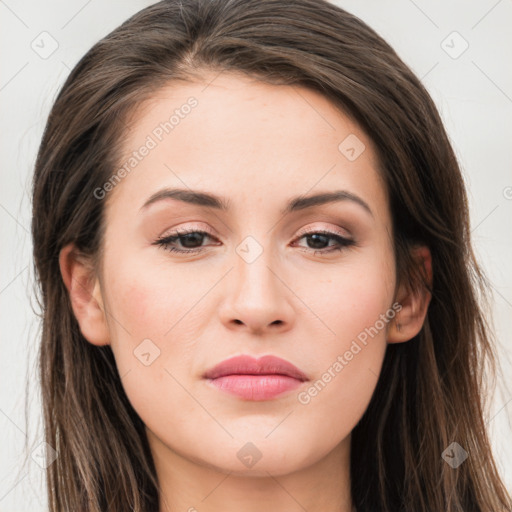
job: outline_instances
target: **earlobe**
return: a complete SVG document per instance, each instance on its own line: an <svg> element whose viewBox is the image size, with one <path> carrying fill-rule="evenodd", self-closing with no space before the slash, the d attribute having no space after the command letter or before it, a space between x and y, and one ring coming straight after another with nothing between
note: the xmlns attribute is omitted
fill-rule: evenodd
<svg viewBox="0 0 512 512"><path fill-rule="evenodd" d="M99 282L89 261L77 251L73 244L69 244L60 251L59 260L60 271L65 285L68 291L73 311L84 337L91 343L95 345L106 345L110 343L109 331Z"/></svg>
<svg viewBox="0 0 512 512"><path fill-rule="evenodd" d="M425 321L431 298L430 290L432 286L432 262L430 250L425 246L421 246L413 249L413 256L425 278L426 284L414 288L402 286L399 289L396 300L401 304L402 308L396 315L394 320L390 325L388 330L387 339L387 343L399 343L408 341L419 333Z"/></svg>

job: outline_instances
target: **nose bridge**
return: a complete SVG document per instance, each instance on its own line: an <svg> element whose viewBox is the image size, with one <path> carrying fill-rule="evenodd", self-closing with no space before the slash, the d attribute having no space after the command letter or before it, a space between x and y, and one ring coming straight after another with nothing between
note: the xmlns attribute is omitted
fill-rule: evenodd
<svg viewBox="0 0 512 512"><path fill-rule="evenodd" d="M280 259L273 257L274 253L270 243L270 237L266 236L261 242L253 236L248 236L235 248L234 267L228 286L228 295L222 312L223 320L229 323L243 324L255 330L260 330L273 325L290 324L292 308L289 300L287 287L281 281L276 263Z"/></svg>
<svg viewBox="0 0 512 512"><path fill-rule="evenodd" d="M246 300L254 300L255 304L265 299L268 304L273 301L275 296L281 292L282 283L279 283L274 271L270 270L276 265L273 256L273 250L270 243L270 237L266 236L261 242L253 236L247 236L236 248L235 268L234 277L238 285L236 288L238 296L243 295Z"/></svg>

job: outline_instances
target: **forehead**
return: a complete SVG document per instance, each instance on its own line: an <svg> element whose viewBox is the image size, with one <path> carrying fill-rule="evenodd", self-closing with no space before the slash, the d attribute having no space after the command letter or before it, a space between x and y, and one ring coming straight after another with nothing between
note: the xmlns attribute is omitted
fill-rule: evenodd
<svg viewBox="0 0 512 512"><path fill-rule="evenodd" d="M110 193L109 204L117 196L133 206L140 207L148 197L164 186L207 190L221 196L233 196L231 203L239 198L289 197L327 189L348 189L377 203L377 209L385 207L386 191L378 169L378 162L372 141L355 122L320 93L300 86L272 85L244 75L224 72L216 75L206 75L201 81L169 83L144 102L132 115L124 136L119 168L124 168L123 177Z"/></svg>

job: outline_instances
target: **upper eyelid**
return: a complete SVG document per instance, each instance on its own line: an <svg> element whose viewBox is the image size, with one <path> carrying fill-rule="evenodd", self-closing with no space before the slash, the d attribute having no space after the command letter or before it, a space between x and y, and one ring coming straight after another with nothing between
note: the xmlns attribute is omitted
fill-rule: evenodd
<svg viewBox="0 0 512 512"><path fill-rule="evenodd" d="M297 237L303 236L312 233L321 232L325 232L345 238L349 238L352 236L347 229L343 228L337 228L323 227L313 227L311 228L305 228L298 231ZM340 229L341 229L347 233L339 232Z"/></svg>
<svg viewBox="0 0 512 512"><path fill-rule="evenodd" d="M187 225L186 227L182 227L170 228L171 233L186 232L204 232L213 236L215 236L209 228L202 227L198 226L193 226L195 225L189 226ZM336 231L336 228L327 227L321 226L315 226L307 228L300 228L297 233L308 233L317 230L321 230ZM345 228L337 228L339 229L348 230Z"/></svg>
<svg viewBox="0 0 512 512"><path fill-rule="evenodd" d="M319 227L315 228L312 228L300 230L294 238L293 241L297 240L310 234L323 233L327 235L336 236L345 239L352 240L352 236L341 233L331 228L324 228ZM168 234L161 236L157 239L161 240L169 238L178 238L187 234L194 233L199 233L204 234L215 240L220 241L214 234L207 230L202 228L186 228L178 229L178 228Z"/></svg>

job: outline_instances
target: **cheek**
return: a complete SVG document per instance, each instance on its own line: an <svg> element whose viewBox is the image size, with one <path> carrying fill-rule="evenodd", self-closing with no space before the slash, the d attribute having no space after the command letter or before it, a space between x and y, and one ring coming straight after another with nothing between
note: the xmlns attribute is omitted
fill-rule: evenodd
<svg viewBox="0 0 512 512"><path fill-rule="evenodd" d="M193 308L198 300L198 289L188 285L183 273L178 271L171 273L166 269L138 262L125 257L121 263L111 267L107 288L109 311L109 327L111 334L111 346L127 397L141 418L152 424L164 424L169 421L169 403L179 402L179 411L194 414L194 402L185 395L179 383L186 381L188 368L192 368L194 351L197 337L190 331L195 328L190 325L191 311L196 312L200 307Z"/></svg>
<svg viewBox="0 0 512 512"><path fill-rule="evenodd" d="M337 350L342 349L367 328L374 326L378 320L379 338L385 337L385 327L380 320L382 314L385 314L392 304L394 284L394 272L389 258L380 257L376 251L375 254L369 254L332 268L315 283L302 280L305 286L300 292L305 297L312 310L325 325L327 346ZM336 340L333 345L332 341L333 335ZM324 354L330 351L326 350Z"/></svg>
<svg viewBox="0 0 512 512"><path fill-rule="evenodd" d="M171 335L175 329L179 330L187 323L186 314L208 288L207 283L191 281L193 275L180 265L172 266L161 260L155 261L141 256L133 255L124 257L111 267L108 282L107 295L112 314L111 328L120 340L125 344L128 337L134 344L146 338L162 341Z"/></svg>
<svg viewBox="0 0 512 512"><path fill-rule="evenodd" d="M164 269L141 258L125 256L121 259L110 258L117 263L109 267L106 288L106 296L109 314L108 319L112 347L120 375L143 370L145 378L149 375L155 378L159 370L164 370L166 360L179 356L183 360L184 355L175 351L186 351L187 343L169 343L170 339L184 339L183 329L188 325L187 314L198 299L198 290L188 286L183 274L178 268L171 275L168 268Z"/></svg>
<svg viewBox="0 0 512 512"><path fill-rule="evenodd" d="M390 260L374 257L332 273L319 292L309 293L308 302L329 329L323 329L326 334L315 338L315 348L313 355L318 372L315 378L298 398L298 402L305 408L304 418L313 422L319 417L327 418L323 426L326 435L338 436L349 433L366 410L377 383L387 345L387 328L397 312L392 304L394 276Z"/></svg>

